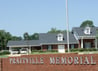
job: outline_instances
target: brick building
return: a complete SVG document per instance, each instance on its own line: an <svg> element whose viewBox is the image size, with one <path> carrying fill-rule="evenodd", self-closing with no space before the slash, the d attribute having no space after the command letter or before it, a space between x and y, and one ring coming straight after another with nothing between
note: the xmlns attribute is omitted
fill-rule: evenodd
<svg viewBox="0 0 98 71"><path fill-rule="evenodd" d="M13 41L8 41L7 47L9 47L9 51L12 53L14 48L27 48L29 51L30 52L33 50L41 50L45 51L50 50L58 50L58 52L63 53L64 53L67 48L67 33L40 33L39 35L39 39L37 40L29 40ZM97 50L98 45L96 36L97 34L98 27L90 27L89 26L82 28L78 27L74 27L70 33L69 34L69 45L70 49L73 48L96 48Z"/></svg>

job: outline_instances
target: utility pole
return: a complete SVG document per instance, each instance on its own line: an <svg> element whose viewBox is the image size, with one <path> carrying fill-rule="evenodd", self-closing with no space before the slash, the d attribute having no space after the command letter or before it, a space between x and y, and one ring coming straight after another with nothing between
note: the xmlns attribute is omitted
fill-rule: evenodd
<svg viewBox="0 0 98 71"><path fill-rule="evenodd" d="M66 0L66 22L67 34L67 44L68 54L70 52L69 47L69 21L68 17L69 19L68 12L68 0Z"/></svg>

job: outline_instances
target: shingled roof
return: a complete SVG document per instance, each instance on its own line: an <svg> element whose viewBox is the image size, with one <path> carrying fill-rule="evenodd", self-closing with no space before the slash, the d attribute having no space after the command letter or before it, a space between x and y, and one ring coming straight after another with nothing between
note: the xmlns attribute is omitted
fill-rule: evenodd
<svg viewBox="0 0 98 71"><path fill-rule="evenodd" d="M20 41L8 41L7 46L8 47L20 47L18 46L22 47L33 46L40 46L40 44L39 40L22 40Z"/></svg>
<svg viewBox="0 0 98 71"><path fill-rule="evenodd" d="M39 46L45 44L43 45L48 44L67 44L67 33L62 33L64 37L64 40L62 41L58 41L57 39L57 35L59 34L55 33L40 33L39 36L39 40L29 40L25 41L27 40L17 41L8 41L7 47L17 47L20 46L20 47L24 46L22 47L27 46ZM69 40L69 44L78 44L78 41L77 41L72 33L69 33L69 38L70 36Z"/></svg>
<svg viewBox="0 0 98 71"><path fill-rule="evenodd" d="M96 30L98 30L98 27L90 27L91 31L90 30L90 34L85 34L84 32L85 28L84 27L82 28L78 27L74 27L72 30L72 31L77 33L79 37L80 36L96 36Z"/></svg>
<svg viewBox="0 0 98 71"><path fill-rule="evenodd" d="M44 33L42 34L41 35L40 33L39 38L42 44L67 44L67 33L62 33L64 37L64 40L62 41L58 41L57 39L57 35L59 34L55 33L46 33L48 34ZM78 42L75 38L73 34L71 33L69 33L69 38L70 36L69 41L69 43L72 44L77 44Z"/></svg>

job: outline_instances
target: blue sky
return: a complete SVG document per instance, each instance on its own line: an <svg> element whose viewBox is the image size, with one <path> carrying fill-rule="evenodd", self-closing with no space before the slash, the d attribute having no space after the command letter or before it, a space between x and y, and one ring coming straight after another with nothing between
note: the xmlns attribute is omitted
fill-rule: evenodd
<svg viewBox="0 0 98 71"><path fill-rule="evenodd" d="M30 34L37 33L35 32L40 33L45 33L51 29L53 27L58 29L65 30L66 28L66 11L65 7L66 5L65 0L0 0L0 30L2 30L2 29L6 31L11 33L12 35L21 36L22 36L24 32L28 32ZM68 0L69 16L69 27L71 31L72 27L79 27L82 22L86 20L91 20L93 21L95 26L98 26L98 0Z"/></svg>

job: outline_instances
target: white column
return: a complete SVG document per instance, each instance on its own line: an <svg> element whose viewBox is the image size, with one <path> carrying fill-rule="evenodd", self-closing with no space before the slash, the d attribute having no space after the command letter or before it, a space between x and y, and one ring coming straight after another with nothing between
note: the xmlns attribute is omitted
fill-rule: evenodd
<svg viewBox="0 0 98 71"><path fill-rule="evenodd" d="M9 47L9 51L12 56L12 49L13 48Z"/></svg>
<svg viewBox="0 0 98 71"><path fill-rule="evenodd" d="M97 50L97 44L98 42L96 37L95 42L95 47Z"/></svg>
<svg viewBox="0 0 98 71"><path fill-rule="evenodd" d="M83 37L81 40L81 48L83 48Z"/></svg>
<svg viewBox="0 0 98 71"><path fill-rule="evenodd" d="M41 46L41 50L43 50L42 44Z"/></svg>
<svg viewBox="0 0 98 71"><path fill-rule="evenodd" d="M31 53L31 47L29 45L29 53Z"/></svg>

